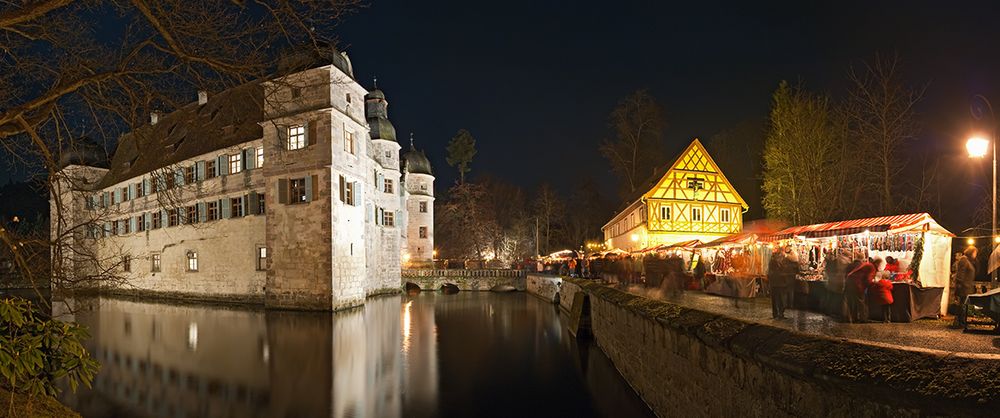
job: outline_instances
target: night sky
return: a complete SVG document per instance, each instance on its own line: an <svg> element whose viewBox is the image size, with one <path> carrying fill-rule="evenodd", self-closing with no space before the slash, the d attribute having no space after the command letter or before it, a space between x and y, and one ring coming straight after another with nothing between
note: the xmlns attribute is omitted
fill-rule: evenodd
<svg viewBox="0 0 1000 418"><path fill-rule="evenodd" d="M685 2L680 4L627 2L448 2L436 4L387 0L374 2L342 23L340 45L351 55L357 79L369 88L375 75L390 101L390 116L402 138L414 131L417 146L426 149L437 171L439 190L454 182L454 170L446 165L444 146L460 127L469 129L478 140L479 154L473 164L473 175L491 174L531 189L546 180L567 191L584 175L604 179L605 194L615 195L608 166L596 149L601 139L610 135L606 117L620 98L637 89L646 87L664 107L667 126L665 153L673 157L694 137L705 139L740 122L766 119L770 96L780 80L801 81L811 90L843 96L847 69L879 53L900 55L908 82L928 88L919 107L923 133L915 145L951 169L947 174L954 196L947 198L939 218L957 232L969 226L970 207L989 180L988 164L967 159L963 139L977 126L969 111L971 97L980 92L1000 104L999 14L986 2L911 2L832 2L827 5L796 3L761 5L756 2Z"/></svg>

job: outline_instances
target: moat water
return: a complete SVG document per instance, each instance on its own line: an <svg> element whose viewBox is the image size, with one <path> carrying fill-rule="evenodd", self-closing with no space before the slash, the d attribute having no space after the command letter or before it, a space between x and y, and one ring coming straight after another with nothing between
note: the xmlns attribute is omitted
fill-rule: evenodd
<svg viewBox="0 0 1000 418"><path fill-rule="evenodd" d="M89 326L92 336L87 347L103 365L92 388L62 394L62 401L87 417L457 417L642 417L653 416L593 342L578 342L565 331L565 318L556 307L525 293L464 292L453 295L427 293L371 299L363 308L331 314L283 311L270 311L142 302L103 298L75 302L71 319Z"/></svg>

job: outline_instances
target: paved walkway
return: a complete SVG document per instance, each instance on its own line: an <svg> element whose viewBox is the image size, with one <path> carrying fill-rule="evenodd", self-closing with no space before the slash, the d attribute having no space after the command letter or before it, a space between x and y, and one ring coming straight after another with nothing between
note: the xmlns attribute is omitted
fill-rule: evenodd
<svg viewBox="0 0 1000 418"><path fill-rule="evenodd" d="M706 294L699 291L689 291L677 296L668 296L657 290L633 286L627 290L632 293L654 298L705 311L806 333L912 347L957 352L1000 355L1000 336L986 332L975 332L963 333L961 329L948 328L953 319L924 319L909 323L868 323L860 324L842 323L820 313L793 309L786 310L786 319L776 320L771 318L770 299L765 297L749 299L738 299Z"/></svg>

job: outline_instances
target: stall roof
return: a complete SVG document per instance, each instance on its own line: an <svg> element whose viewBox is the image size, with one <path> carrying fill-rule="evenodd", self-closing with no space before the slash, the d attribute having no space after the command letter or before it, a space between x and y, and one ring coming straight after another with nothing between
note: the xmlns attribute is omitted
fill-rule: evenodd
<svg viewBox="0 0 1000 418"><path fill-rule="evenodd" d="M743 245L756 242L760 239L760 234L749 232L742 233L731 235L724 237L699 245L700 248L708 248L726 245Z"/></svg>
<svg viewBox="0 0 1000 418"><path fill-rule="evenodd" d="M812 238L848 235L861 233L867 230L871 232L878 232L901 233L911 231L931 231L952 237L956 236L941 226L928 213L907 214L841 221L810 225L790 227L765 238L769 241L788 239L798 235Z"/></svg>

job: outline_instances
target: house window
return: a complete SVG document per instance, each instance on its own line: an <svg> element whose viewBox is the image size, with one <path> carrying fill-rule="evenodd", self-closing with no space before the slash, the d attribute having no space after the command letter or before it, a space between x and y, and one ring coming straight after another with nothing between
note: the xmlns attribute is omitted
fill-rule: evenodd
<svg viewBox="0 0 1000 418"><path fill-rule="evenodd" d="M256 250L256 271L262 271L266 270L267 266L267 259L268 255L267 252L267 248L262 246L258 246Z"/></svg>
<svg viewBox="0 0 1000 418"><path fill-rule="evenodd" d="M291 95L293 99L295 98L299 98L301 95L301 88L295 87L291 89Z"/></svg>
<svg viewBox="0 0 1000 418"><path fill-rule="evenodd" d="M123 256L122 257L122 267L124 272L131 272L131 259L129 255L125 255Z"/></svg>
<svg viewBox="0 0 1000 418"><path fill-rule="evenodd" d="M355 144L354 133L349 131L345 130L344 151L353 154L355 153Z"/></svg>
<svg viewBox="0 0 1000 418"><path fill-rule="evenodd" d="M288 141L287 148L290 150L295 150L303 148L306 146L306 140L305 125L295 125L288 127Z"/></svg>
<svg viewBox="0 0 1000 418"><path fill-rule="evenodd" d="M391 211L383 211L383 225L388 226L394 226L394 213Z"/></svg>
<svg viewBox="0 0 1000 418"><path fill-rule="evenodd" d="M198 259L198 253L195 251L190 251L190 250L186 253L187 261L187 271L192 272L196 272L199 270Z"/></svg>
<svg viewBox="0 0 1000 418"><path fill-rule="evenodd" d="M213 220L217 220L221 218L219 211L219 203L216 201L207 202L207 220L211 221Z"/></svg>
<svg viewBox="0 0 1000 418"><path fill-rule="evenodd" d="M671 208L668 206L661 206L660 209L660 219L663 220L670 220L671 216Z"/></svg>
<svg viewBox="0 0 1000 418"><path fill-rule="evenodd" d="M691 208L691 220L694 221L701 221L702 219L702 209L700 208Z"/></svg>
<svg viewBox="0 0 1000 418"><path fill-rule="evenodd" d="M349 205L354 206L355 204L355 182L348 182L344 176L340 176L340 193L341 201Z"/></svg>
<svg viewBox="0 0 1000 418"><path fill-rule="evenodd" d="M136 220L137 232L142 232L146 230L146 226L144 221L146 216L142 215L138 215L140 216L136 216Z"/></svg>
<svg viewBox="0 0 1000 418"><path fill-rule="evenodd" d="M172 227L178 225L179 210L175 208L173 209L169 209L168 212L168 227Z"/></svg>
<svg viewBox="0 0 1000 418"><path fill-rule="evenodd" d="M422 213L427 213L427 209L428 207L427 202L422 202L424 201L420 202L419 203L419 212Z"/></svg>
<svg viewBox="0 0 1000 418"><path fill-rule="evenodd" d="M190 184L196 182L195 170L195 166L189 166L184 168L184 180L185 184Z"/></svg>
<svg viewBox="0 0 1000 418"><path fill-rule="evenodd" d="M420 188L422 191L426 191L427 190L427 186L426 184L422 184L421 183Z"/></svg>
<svg viewBox="0 0 1000 418"><path fill-rule="evenodd" d="M721 209L720 212L720 218L721 222L727 223L730 222L730 213L729 209Z"/></svg>
<svg viewBox="0 0 1000 418"><path fill-rule="evenodd" d="M300 178L296 179L289 179L289 195L290 199L289 203L293 204L298 203L302 203L307 201L306 189L305 185L306 181L305 178Z"/></svg>
<svg viewBox="0 0 1000 418"><path fill-rule="evenodd" d="M164 178L165 190L169 190L173 188L175 185L175 176L171 174L168 174L164 176Z"/></svg>
<svg viewBox="0 0 1000 418"><path fill-rule="evenodd" d="M158 212L153 212L152 217L152 229L158 229L162 227L162 217L161 212L157 211Z"/></svg>
<svg viewBox="0 0 1000 418"><path fill-rule="evenodd" d="M256 159L255 168L259 168L263 167L264 161L264 152L263 147L259 147L255 148L255 161Z"/></svg>
<svg viewBox="0 0 1000 418"><path fill-rule="evenodd" d="M231 212L231 217L240 217L244 216L243 205L243 197L230 198Z"/></svg>
<svg viewBox="0 0 1000 418"><path fill-rule="evenodd" d="M391 159L391 152L389 151L385 151L385 158L387 159Z"/></svg>
<svg viewBox="0 0 1000 418"><path fill-rule="evenodd" d="M257 195L258 202L258 206L257 207L258 211L257 214L262 215L262 214L266 214L265 205L265 194L261 193Z"/></svg>
<svg viewBox="0 0 1000 418"><path fill-rule="evenodd" d="M130 199L129 192L129 188L127 187L122 187L121 190L122 201L127 201Z"/></svg>
<svg viewBox="0 0 1000 418"><path fill-rule="evenodd" d="M233 174L238 173L242 171L242 156L241 152L236 154L229 155L229 173Z"/></svg>
<svg viewBox="0 0 1000 418"><path fill-rule="evenodd" d="M206 169L205 178L209 179L216 177L216 160L212 159L205 162Z"/></svg>
<svg viewBox="0 0 1000 418"><path fill-rule="evenodd" d="M161 254L157 253L153 253L152 255L151 253L151 272L160 272L161 270Z"/></svg>
<svg viewBox="0 0 1000 418"><path fill-rule="evenodd" d="M387 193L393 193L393 180L388 178L387 177L384 181L384 192Z"/></svg>
<svg viewBox="0 0 1000 418"><path fill-rule="evenodd" d="M351 103L352 101L351 95L352 94L348 93L346 95L346 101L347 103Z"/></svg>
<svg viewBox="0 0 1000 418"><path fill-rule="evenodd" d="M145 190L143 181L135 184L136 196L137 198L145 196Z"/></svg>
<svg viewBox="0 0 1000 418"><path fill-rule="evenodd" d="M428 231L426 226L423 226L419 227L419 238L423 239L427 238L427 233Z"/></svg>
<svg viewBox="0 0 1000 418"><path fill-rule="evenodd" d="M186 223L190 224L197 223L199 219L198 209L196 205L193 205L186 208L186 212L187 214L186 219Z"/></svg>
<svg viewBox="0 0 1000 418"><path fill-rule="evenodd" d="M120 231L124 234L128 234L132 232L130 228L130 220L128 219L124 219L120 221L121 226Z"/></svg>

